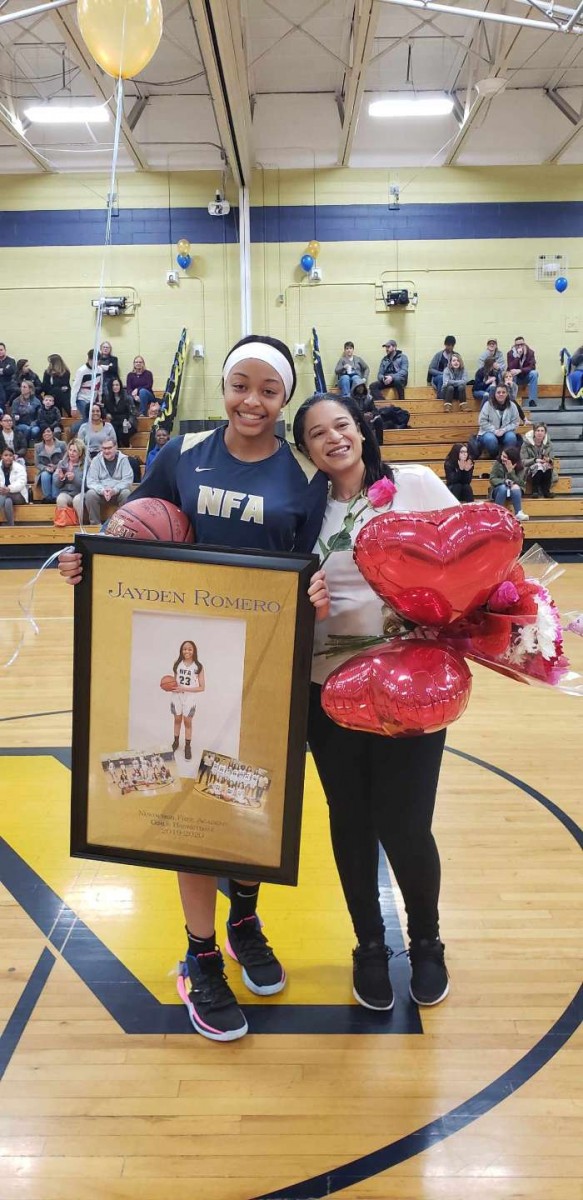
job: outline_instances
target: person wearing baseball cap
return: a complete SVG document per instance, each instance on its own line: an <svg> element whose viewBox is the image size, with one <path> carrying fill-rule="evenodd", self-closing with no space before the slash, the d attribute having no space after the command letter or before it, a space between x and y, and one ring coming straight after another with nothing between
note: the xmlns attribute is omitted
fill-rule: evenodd
<svg viewBox="0 0 583 1200"><path fill-rule="evenodd" d="M409 363L407 355L398 348L396 340L392 338L383 343L386 353L380 364L376 381L371 384L370 389L372 395L375 400L383 400L383 389L390 387L396 392L399 402L403 403L408 377Z"/></svg>

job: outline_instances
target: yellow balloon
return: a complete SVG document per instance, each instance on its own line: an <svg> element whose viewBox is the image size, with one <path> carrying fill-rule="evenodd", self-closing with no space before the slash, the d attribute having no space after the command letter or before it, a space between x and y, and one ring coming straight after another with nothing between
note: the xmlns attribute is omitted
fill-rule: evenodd
<svg viewBox="0 0 583 1200"><path fill-rule="evenodd" d="M106 73L114 77L132 78L140 73L151 60L159 44L162 35L163 19L161 0L77 0L77 14L79 27L83 38L91 54Z"/></svg>
<svg viewBox="0 0 583 1200"><path fill-rule="evenodd" d="M186 254L190 252L191 247L191 243L188 239L182 238L177 243L177 249L178 253L182 254Z"/></svg>
<svg viewBox="0 0 583 1200"><path fill-rule="evenodd" d="M307 253L311 255L312 257L317 258L321 248L319 241L313 240L308 243L307 249Z"/></svg>

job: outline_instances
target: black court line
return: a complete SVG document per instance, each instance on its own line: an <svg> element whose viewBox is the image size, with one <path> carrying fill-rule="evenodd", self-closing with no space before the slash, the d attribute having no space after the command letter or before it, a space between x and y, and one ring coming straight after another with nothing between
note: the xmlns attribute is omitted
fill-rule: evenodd
<svg viewBox="0 0 583 1200"><path fill-rule="evenodd" d="M0 1079L2 1078L16 1049L50 974L55 962L55 956L45 946L0 1037Z"/></svg>
<svg viewBox="0 0 583 1200"><path fill-rule="evenodd" d="M43 932L122 1029L128 1034L182 1034L192 1036L192 1027L183 1004L161 1003L8 843L0 838L0 879L22 908ZM409 968L391 881L385 860L381 854L379 865L379 889L382 913L395 956L392 974L395 987L395 1006L390 1014L375 1012L355 1004L252 1004L245 1008L250 1032L265 1034L344 1034L421 1035L423 1030L418 1008L411 1000L408 992ZM70 751L67 747L57 748L0 748L2 756L52 755L66 767L70 767Z"/></svg>
<svg viewBox="0 0 583 1200"><path fill-rule="evenodd" d="M22 714L14 716L4 717L0 718L0 723L19 721L36 718L57 715L67 715L72 713L72 709L66 710L57 710L41 712ZM34 751L29 751L30 753L34 753Z"/></svg>

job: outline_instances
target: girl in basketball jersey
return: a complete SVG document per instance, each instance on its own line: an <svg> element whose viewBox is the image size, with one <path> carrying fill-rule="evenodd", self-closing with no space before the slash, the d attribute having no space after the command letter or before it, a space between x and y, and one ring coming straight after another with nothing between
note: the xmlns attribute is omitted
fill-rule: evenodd
<svg viewBox="0 0 583 1200"><path fill-rule="evenodd" d="M198 544L286 552L312 552L326 508L328 483L326 477L276 431L296 387L295 367L289 347L277 339L252 334L238 342L227 355L222 369L226 424L210 430L173 437L159 453L131 500L152 496L174 503L191 519ZM185 873L178 876L186 923L187 951L177 986L195 1030L213 1041L232 1041L247 1033L247 1021L224 975L224 964L215 933L217 879ZM255 995L267 996L280 992L285 985L285 972L263 933L257 914L259 885L229 880L230 910L227 926L227 951L241 964L243 984ZM328 597L323 571L312 578L309 594L317 613L327 613ZM81 579L82 563L80 554L62 553L59 562L60 573L73 584Z"/></svg>
<svg viewBox="0 0 583 1200"><path fill-rule="evenodd" d="M171 712L174 718L174 739L172 747L173 751L178 750L182 723L184 723L185 734L184 757L189 761L192 757L191 747L192 729L192 722L196 707L193 694L205 692L205 678L203 665L198 659L197 647L193 641L187 640L182 643L172 670L176 681L176 689L171 694Z"/></svg>

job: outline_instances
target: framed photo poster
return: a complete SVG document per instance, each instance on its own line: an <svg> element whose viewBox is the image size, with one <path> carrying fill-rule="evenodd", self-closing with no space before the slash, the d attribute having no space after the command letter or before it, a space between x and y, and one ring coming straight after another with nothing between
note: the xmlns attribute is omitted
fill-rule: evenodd
<svg viewBox="0 0 583 1200"><path fill-rule="evenodd" d="M77 535L74 547L84 555L83 581L75 587L74 688L71 853L77 856L186 871L293 884L297 883L308 699L314 618L306 590L318 561L309 555L246 551Z"/></svg>

